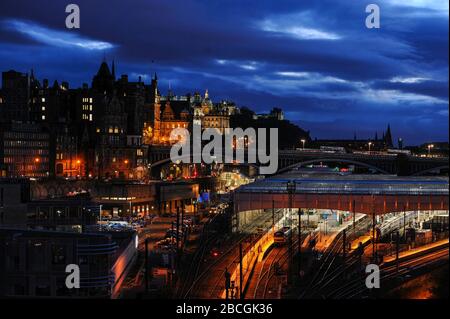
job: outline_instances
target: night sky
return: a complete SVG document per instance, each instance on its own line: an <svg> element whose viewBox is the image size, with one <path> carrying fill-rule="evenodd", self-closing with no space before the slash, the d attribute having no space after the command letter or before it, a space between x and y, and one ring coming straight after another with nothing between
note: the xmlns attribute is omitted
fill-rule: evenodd
<svg viewBox="0 0 450 319"><path fill-rule="evenodd" d="M449 9L447 0L367 0L299 1L225 0L219 1L173 0L108 0L42 1L0 0L0 71L12 69L26 73L33 67L37 78L70 82L71 87L78 87L84 82L90 83L104 57L109 61L115 58L117 75L126 73L135 81L140 74L148 84L153 73L157 71L162 93L166 94L169 87L178 95L208 89L212 100L228 99L259 112L266 112L275 106L283 107L287 118L311 132L313 138L352 138L355 131L358 138L374 137L376 130L379 137L390 122L394 138L403 137L406 145L448 140L448 37ZM79 4L81 11L81 29L74 31L65 28L65 6L70 3ZM381 29L365 28L365 6L370 3L379 4L381 11Z"/></svg>

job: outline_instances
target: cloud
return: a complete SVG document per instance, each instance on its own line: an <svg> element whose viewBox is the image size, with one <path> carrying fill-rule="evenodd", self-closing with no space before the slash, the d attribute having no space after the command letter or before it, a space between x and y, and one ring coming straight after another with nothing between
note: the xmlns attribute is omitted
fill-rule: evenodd
<svg viewBox="0 0 450 319"><path fill-rule="evenodd" d="M420 77L395 77L389 80L392 83L420 83L429 80L428 78Z"/></svg>
<svg viewBox="0 0 450 319"><path fill-rule="evenodd" d="M264 31L269 32L280 35L286 35L302 40L337 40L341 38L340 36L334 33L325 31L319 29L308 27L303 26L299 24L295 24L283 22L283 23L267 19L259 23L259 27Z"/></svg>
<svg viewBox="0 0 450 319"><path fill-rule="evenodd" d="M252 71L257 69L256 63L251 63L253 64L244 64L240 65L241 68L245 70L249 70Z"/></svg>
<svg viewBox="0 0 450 319"><path fill-rule="evenodd" d="M445 100L421 94L412 93L404 92L397 90L388 90L374 89L368 88L362 91L362 97L372 101L381 102L387 104L391 104L402 105L398 103L406 102L413 103L416 105L427 104L432 104L447 103L447 101Z"/></svg>
<svg viewBox="0 0 450 319"><path fill-rule="evenodd" d="M4 23L5 28L25 35L34 40L47 45L59 47L74 48L89 50L103 50L112 49L114 45L107 42L85 38L72 31L60 31L51 29L32 22L13 19L7 19Z"/></svg>
<svg viewBox="0 0 450 319"><path fill-rule="evenodd" d="M411 7L425 9L430 9L444 13L449 11L449 2L444 0L410 0L406 1L402 0L385 0L386 3L397 6L404 7Z"/></svg>
<svg viewBox="0 0 450 319"><path fill-rule="evenodd" d="M286 77L301 78L305 78L309 76L311 74L307 72L300 72L288 71L284 71L282 72L276 72L277 75Z"/></svg>
<svg viewBox="0 0 450 319"><path fill-rule="evenodd" d="M208 90L214 101L225 99L233 100L239 105L246 105L258 112L266 112L275 106L282 107L291 121L299 120L313 135L327 138L353 137L353 131L372 133L386 128L387 122L392 123L394 135L419 143L425 139L448 139L448 11L446 1L416 0L380 0L382 27L378 30L368 29L364 26L366 1L332 0L309 1L287 0L268 1L254 0L229 0L226 5L219 1L184 0L162 1L135 0L132 7L125 1L79 0L80 7L90 7L82 15L82 35L63 28L64 6L55 1L46 4L46 10L41 10L42 3L11 0L2 0L0 4L0 20L9 22L0 26L0 71L12 69L25 72L33 67L39 78L68 80L73 88L89 81L97 71L105 50L107 60L116 59L116 74L129 74L131 79L140 75L148 84L148 75L157 71L161 92L166 93L170 83L175 94Z"/></svg>

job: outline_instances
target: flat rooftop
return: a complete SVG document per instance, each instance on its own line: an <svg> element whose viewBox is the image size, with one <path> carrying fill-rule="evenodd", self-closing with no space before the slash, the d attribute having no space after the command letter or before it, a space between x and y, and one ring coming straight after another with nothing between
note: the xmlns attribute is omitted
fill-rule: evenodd
<svg viewBox="0 0 450 319"><path fill-rule="evenodd" d="M409 176L383 175L369 175L349 174L334 172L310 172L292 171L286 173L263 179L242 186L235 191L239 193L287 193L287 183L293 180L296 184L296 193L331 194L346 194L351 195L355 194L384 195L449 195L449 177L421 176Z"/></svg>

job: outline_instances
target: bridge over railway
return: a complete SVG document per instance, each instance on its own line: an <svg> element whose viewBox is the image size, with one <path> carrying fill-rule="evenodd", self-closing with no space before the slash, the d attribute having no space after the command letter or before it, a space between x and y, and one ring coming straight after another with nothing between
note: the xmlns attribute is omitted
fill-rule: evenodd
<svg viewBox="0 0 450 319"><path fill-rule="evenodd" d="M278 173L282 173L297 167L303 167L312 164L325 164L329 163L345 165L353 165L357 167L383 174L392 174L404 176L413 175L423 175L430 173L444 174L448 175L449 163L448 157L421 157L402 154L393 154L369 152L351 153L335 153L308 149L306 150L280 150L278 156ZM153 171L160 169L161 167L170 163L170 146L153 146L149 148L149 162ZM258 167L259 163L253 164L240 163L236 165L247 166L249 165Z"/></svg>
<svg viewBox="0 0 450 319"><path fill-rule="evenodd" d="M239 212L269 209L290 208L290 201L293 208L308 208L341 210L359 213L380 215L391 212L427 210L448 210L449 194L449 181L447 177L424 177L414 176L402 177L391 175L345 175L334 173L322 174L303 174L296 171L275 176L242 186L234 192L234 211L237 215ZM288 192L287 188L288 182L295 182L295 191Z"/></svg>

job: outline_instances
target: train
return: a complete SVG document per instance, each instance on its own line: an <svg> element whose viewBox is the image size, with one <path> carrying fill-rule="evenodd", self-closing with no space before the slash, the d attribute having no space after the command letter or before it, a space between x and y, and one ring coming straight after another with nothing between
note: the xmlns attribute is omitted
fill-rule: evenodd
<svg viewBox="0 0 450 319"><path fill-rule="evenodd" d="M286 243L289 236L291 232L291 228L287 226L284 227L274 233L274 244L277 245L282 245Z"/></svg>
<svg viewBox="0 0 450 319"><path fill-rule="evenodd" d="M409 150L392 149L388 149L387 152L389 154L396 154L394 155L400 154L411 155L411 151Z"/></svg>
<svg viewBox="0 0 450 319"><path fill-rule="evenodd" d="M383 237L388 235L395 231L399 230L403 231L404 225L406 221L406 226L408 226L413 222L415 221L418 216L418 212L413 211L411 212L406 212L406 214L401 213L390 220L382 223L382 224L377 227L376 226L377 238L383 238Z"/></svg>
<svg viewBox="0 0 450 319"><path fill-rule="evenodd" d="M334 146L320 146L320 150L321 152L330 153L339 153L343 154L347 153L346 149L344 147Z"/></svg>

